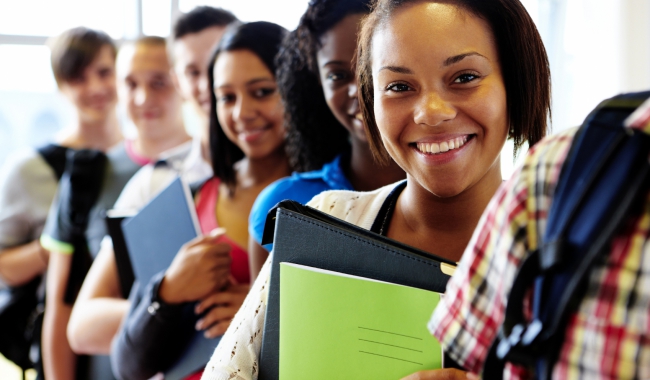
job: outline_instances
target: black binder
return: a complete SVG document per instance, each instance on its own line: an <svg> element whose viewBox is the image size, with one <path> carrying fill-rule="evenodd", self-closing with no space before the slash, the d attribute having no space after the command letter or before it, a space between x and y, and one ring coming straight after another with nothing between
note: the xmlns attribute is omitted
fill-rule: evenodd
<svg viewBox="0 0 650 380"><path fill-rule="evenodd" d="M280 262L289 262L359 276L443 293L449 278L447 267L452 270L457 263L425 252L369 231L293 201L282 201L268 214L263 239L263 244L274 242L268 300L259 367L259 380L279 380L279 306Z"/></svg>
<svg viewBox="0 0 650 380"><path fill-rule="evenodd" d="M113 247L120 285L122 297L128 299L132 286L135 280L133 269L121 226L123 220L131 217L136 213L121 214L113 210L108 210L105 216L105 220L108 233L111 238L113 243Z"/></svg>

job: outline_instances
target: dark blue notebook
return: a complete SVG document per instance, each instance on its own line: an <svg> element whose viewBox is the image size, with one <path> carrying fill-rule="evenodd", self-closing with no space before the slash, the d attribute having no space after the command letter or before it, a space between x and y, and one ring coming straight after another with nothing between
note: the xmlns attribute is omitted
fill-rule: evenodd
<svg viewBox="0 0 650 380"><path fill-rule="evenodd" d="M136 280L142 284L147 284L155 274L165 271L169 266L177 253L184 244L198 236L201 232L189 187L178 178L152 200L135 216L122 222L122 228ZM220 339L205 339L202 332L196 332L184 353L165 373L165 380L172 380L181 379L205 367ZM198 318L192 313L188 313L188 322L193 326ZM193 310L192 306L187 310Z"/></svg>
<svg viewBox="0 0 650 380"><path fill-rule="evenodd" d="M200 229L196 213L189 189L179 177L153 199L138 213L130 219L125 219L122 223L122 230L132 264L136 280L142 284L147 284L154 275L168 268L176 254L184 244L200 235Z"/></svg>

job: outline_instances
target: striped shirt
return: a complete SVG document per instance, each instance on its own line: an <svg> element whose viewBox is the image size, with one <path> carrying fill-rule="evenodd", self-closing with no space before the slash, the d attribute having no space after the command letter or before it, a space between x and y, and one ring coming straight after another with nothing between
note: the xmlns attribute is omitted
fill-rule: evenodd
<svg viewBox="0 0 650 380"><path fill-rule="evenodd" d="M428 328L439 339L450 356L470 371L480 373L491 344L504 318L506 302L518 268L528 254L536 249L538 238L544 234L548 214L561 169L577 128L544 139L532 148L523 165L497 192L482 217L454 276L448 284L445 296L435 311ZM553 378L626 379L650 379L650 210L650 193L646 200L643 214L630 220L613 241L610 253L605 263L595 266L589 277L589 290L576 311L569 319L559 357L553 370ZM506 365L504 378L531 378L524 369ZM650 124L635 126L650 132Z"/></svg>

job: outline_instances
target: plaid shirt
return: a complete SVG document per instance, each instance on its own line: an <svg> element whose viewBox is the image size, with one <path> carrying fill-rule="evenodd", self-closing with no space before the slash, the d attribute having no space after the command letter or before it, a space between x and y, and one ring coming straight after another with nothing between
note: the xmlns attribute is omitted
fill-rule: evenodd
<svg viewBox="0 0 650 380"><path fill-rule="evenodd" d="M518 268L529 253L536 249L538 237L543 236L547 218L559 174L577 128L545 139L532 148L524 164L497 192L482 217L454 276L448 284L445 296L435 311L428 328L440 341L450 356L472 372L480 373L491 344L504 318L506 302ZM646 200L644 213L628 223L614 239L608 261L594 268L589 279L589 290L576 312L570 317L558 361L554 367L553 378L628 379L650 379L650 193ZM530 378L524 369L506 365L504 378ZM646 120L633 126L650 132L650 124Z"/></svg>

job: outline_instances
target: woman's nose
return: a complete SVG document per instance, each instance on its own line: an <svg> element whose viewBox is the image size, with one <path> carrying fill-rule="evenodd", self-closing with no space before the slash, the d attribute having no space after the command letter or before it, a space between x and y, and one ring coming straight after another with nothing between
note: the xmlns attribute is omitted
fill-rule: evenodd
<svg viewBox="0 0 650 380"><path fill-rule="evenodd" d="M423 97L416 107L414 114L414 123L431 126L439 126L442 122L454 119L457 112L453 104L438 93L434 92L430 92Z"/></svg>
<svg viewBox="0 0 650 380"><path fill-rule="evenodd" d="M233 112L233 116L234 120L239 121L246 121L255 118L255 110L252 102L244 97L240 97L237 101L234 108Z"/></svg>
<svg viewBox="0 0 650 380"><path fill-rule="evenodd" d="M352 82L348 87L348 96L351 98L357 98L358 94L358 86L356 82Z"/></svg>

